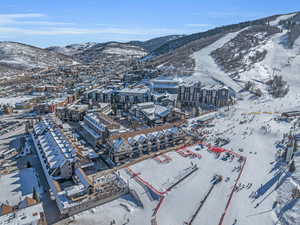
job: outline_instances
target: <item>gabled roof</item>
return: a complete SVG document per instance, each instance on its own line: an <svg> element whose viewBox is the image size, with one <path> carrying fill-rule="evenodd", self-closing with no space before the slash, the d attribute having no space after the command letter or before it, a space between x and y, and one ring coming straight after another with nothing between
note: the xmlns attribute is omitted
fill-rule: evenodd
<svg viewBox="0 0 300 225"><path fill-rule="evenodd" d="M123 138L127 140L131 137L135 137L135 136L143 134L146 135L152 133L166 130L171 128L180 126L186 122L186 120L182 120L180 121L175 123L171 123L160 126L155 127L141 130L129 132L118 134L114 135L109 138L111 140L115 140L121 138Z"/></svg>

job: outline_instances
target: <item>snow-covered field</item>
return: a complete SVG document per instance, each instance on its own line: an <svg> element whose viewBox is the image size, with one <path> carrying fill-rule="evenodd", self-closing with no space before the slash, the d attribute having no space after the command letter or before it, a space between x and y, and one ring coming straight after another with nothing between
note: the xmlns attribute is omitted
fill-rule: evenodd
<svg viewBox="0 0 300 225"><path fill-rule="evenodd" d="M157 224L183 224L184 221L188 221L193 214L200 202L208 191L212 184L211 180L215 174L222 175L224 179L230 177L229 181L224 181L215 187L205 204L203 210L197 215L195 224L204 221L208 224L210 220L213 224L217 224L224 210L235 180L238 175L238 171L232 172L235 167L240 165L236 157L232 162L216 159L215 154L203 149L199 151L195 151L196 145L188 148L188 149L204 156L201 159L197 158L184 157L175 152L167 153L171 160L169 163L159 163L153 159L149 159L133 166L130 169L139 174L142 179L151 184L154 188L162 191L166 191L167 183L172 183L173 180L177 181L177 178L186 168L191 167L191 163L198 166L199 169L194 172L171 190L164 194L165 198L156 217ZM75 224L92 224L91 220L96 222L96 218L106 222L112 221L114 218L118 225L121 222L128 222L128 224L149 224L153 213L153 209L157 206L158 201L150 198L149 193L138 184L125 170L120 171L122 176L129 181L130 187L136 190L145 207L139 209L129 197L125 197L114 201L110 203L96 208L92 211L83 213L75 217ZM211 210L217 200L219 206ZM121 204L125 204L130 211L124 209ZM106 211L110 208L111 212ZM209 209L211 213L207 213Z"/></svg>
<svg viewBox="0 0 300 225"><path fill-rule="evenodd" d="M29 100L35 97L33 96L19 96L17 97L6 97L0 98L0 104L8 104L13 106L17 103L20 103L24 101Z"/></svg>
<svg viewBox="0 0 300 225"><path fill-rule="evenodd" d="M4 203L8 202L8 204L15 205L19 203L19 201L23 199L23 197L29 196L32 197L33 187L35 187L36 191L42 192L42 189L39 187L36 172L33 168L25 168L9 174L5 175L0 175L0 188L1 186L0 195L0 203Z"/></svg>

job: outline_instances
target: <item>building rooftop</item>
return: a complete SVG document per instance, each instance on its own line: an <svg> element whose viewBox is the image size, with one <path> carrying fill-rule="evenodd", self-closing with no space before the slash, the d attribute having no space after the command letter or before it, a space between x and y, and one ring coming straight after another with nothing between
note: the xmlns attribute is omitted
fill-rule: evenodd
<svg viewBox="0 0 300 225"><path fill-rule="evenodd" d="M37 191L41 191L39 188L37 179L36 178L35 170L32 168L26 168L24 169L15 171L15 172L9 174L3 175L1 175L0 181L0 205L2 204L1 203L11 205L17 205L21 198L28 196L32 196L33 186Z"/></svg>
<svg viewBox="0 0 300 225"><path fill-rule="evenodd" d="M168 108L160 105L155 104L152 102L148 102L146 103L142 103L134 105L133 108L139 110L139 111L144 113L149 119L153 119L157 118L164 117L170 113L172 111Z"/></svg>
<svg viewBox="0 0 300 225"><path fill-rule="evenodd" d="M111 136L110 139L111 140L113 140L122 139L122 138L127 140L128 139L132 137L135 137L139 135L146 135L148 134L157 132L166 130L174 127L178 127L185 123L187 121L183 120L181 121L176 123L172 123L161 126L159 126L142 130L138 130L136 131L123 133Z"/></svg>
<svg viewBox="0 0 300 225"><path fill-rule="evenodd" d="M40 204L36 204L29 207L23 208L17 211L12 212L2 216L0 216L0 224L7 225L12 224L21 225L36 224L34 225L43 224L39 222L42 220L43 220L43 216L42 216L44 212L43 208L42 203L38 203Z"/></svg>
<svg viewBox="0 0 300 225"><path fill-rule="evenodd" d="M124 88L118 91L120 94L128 94L133 93L142 94L146 94L150 91L149 90L148 88Z"/></svg>
<svg viewBox="0 0 300 225"><path fill-rule="evenodd" d="M45 119L38 123L35 127L35 131L39 134L38 139L42 149L51 169L57 168L64 164L66 160L71 162L75 161L76 154L76 150L69 141L63 133L58 127L53 126L52 122L46 119Z"/></svg>

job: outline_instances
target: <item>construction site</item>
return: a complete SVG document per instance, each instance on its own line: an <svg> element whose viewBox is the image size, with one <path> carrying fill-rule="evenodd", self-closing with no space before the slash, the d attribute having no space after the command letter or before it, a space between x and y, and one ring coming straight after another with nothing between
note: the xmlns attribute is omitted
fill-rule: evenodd
<svg viewBox="0 0 300 225"><path fill-rule="evenodd" d="M49 117L42 119L33 125L33 131L31 136L38 154L45 176L50 187L51 194L56 203L61 214L69 216L112 200L124 194L128 193L128 184L117 175L113 173L105 175L94 176L91 180L87 174L97 170L96 166L97 164L95 160L91 159L82 146L75 142Z"/></svg>

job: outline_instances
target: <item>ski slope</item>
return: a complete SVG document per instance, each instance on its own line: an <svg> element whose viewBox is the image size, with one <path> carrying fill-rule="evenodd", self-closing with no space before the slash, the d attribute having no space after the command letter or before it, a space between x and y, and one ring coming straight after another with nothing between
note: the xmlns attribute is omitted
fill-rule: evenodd
<svg viewBox="0 0 300 225"><path fill-rule="evenodd" d="M222 71L211 56L210 54L215 50L221 47L227 42L234 38L238 33L242 31L241 29L241 31L237 32L230 33L221 38L217 41L210 45L196 52L191 56L195 61L195 67L194 71L193 78L201 81L202 82L210 84L222 83L236 91L238 91L242 88L239 85L230 78L228 76L225 72Z"/></svg>
<svg viewBox="0 0 300 225"><path fill-rule="evenodd" d="M265 45L261 46L261 50L267 50L267 54L264 60L253 65L252 69L248 71L244 72L240 74L240 80L245 81L254 80L265 81L269 79L274 75L282 75L283 77L288 83L293 93L295 93L300 84L299 76L300 66L300 37L296 40L292 49L287 48L286 40L287 36L287 31L283 31L285 32L274 35Z"/></svg>
<svg viewBox="0 0 300 225"><path fill-rule="evenodd" d="M279 23L281 20L285 20L289 19L294 16L296 15L296 13L292 13L292 14L283 15L279 16L274 20L270 22L270 25L273 26L279 25Z"/></svg>

